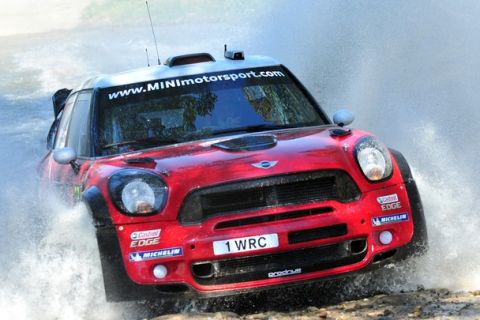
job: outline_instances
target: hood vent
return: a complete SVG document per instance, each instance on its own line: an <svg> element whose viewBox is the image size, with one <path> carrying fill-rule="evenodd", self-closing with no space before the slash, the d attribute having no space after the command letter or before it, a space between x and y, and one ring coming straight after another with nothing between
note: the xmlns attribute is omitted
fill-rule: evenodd
<svg viewBox="0 0 480 320"><path fill-rule="evenodd" d="M233 152L250 151L265 150L274 147L277 143L277 138L273 135L250 135L237 138L216 143L211 146Z"/></svg>

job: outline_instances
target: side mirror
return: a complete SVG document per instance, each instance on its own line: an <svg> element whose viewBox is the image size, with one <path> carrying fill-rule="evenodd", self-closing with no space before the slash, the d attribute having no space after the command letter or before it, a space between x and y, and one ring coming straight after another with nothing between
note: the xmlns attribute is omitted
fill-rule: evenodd
<svg viewBox="0 0 480 320"><path fill-rule="evenodd" d="M64 147L66 148L55 149L53 152L53 158L57 163L62 164L69 164L77 159L77 155L75 150L74 149L69 147Z"/></svg>
<svg viewBox="0 0 480 320"><path fill-rule="evenodd" d="M55 149L53 152L53 159L58 163L63 165L70 164L75 174L78 174L80 170L80 165L76 162L77 156L76 152L73 148L67 147L63 147L65 148Z"/></svg>
<svg viewBox="0 0 480 320"><path fill-rule="evenodd" d="M350 124L354 121L354 114L350 111L345 109L341 109L341 110L336 111L333 116L333 122L339 126L341 127L346 126Z"/></svg>

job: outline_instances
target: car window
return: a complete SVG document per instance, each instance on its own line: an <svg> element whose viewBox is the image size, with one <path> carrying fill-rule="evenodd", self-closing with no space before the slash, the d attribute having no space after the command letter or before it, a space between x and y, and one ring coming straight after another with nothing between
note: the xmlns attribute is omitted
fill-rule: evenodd
<svg viewBox="0 0 480 320"><path fill-rule="evenodd" d="M65 106L63 110L63 114L61 117L60 124L59 124L56 136L54 145L55 149L66 147L67 129L70 122L70 121L73 108L73 103L74 103L77 96L77 94L73 94L73 95L69 97L65 103Z"/></svg>
<svg viewBox="0 0 480 320"><path fill-rule="evenodd" d="M92 95L92 91L78 93L78 97L75 103L68 128L67 139L66 146L70 147L76 150L78 156L90 156L90 123L89 119L90 111L90 104Z"/></svg>
<svg viewBox="0 0 480 320"><path fill-rule="evenodd" d="M53 149L54 145L55 138L57 134L61 118L62 118L63 110L62 110L57 117L56 117L51 126L48 133L46 146L49 150Z"/></svg>
<svg viewBox="0 0 480 320"><path fill-rule="evenodd" d="M226 130L254 126L274 126L295 127L321 125L325 124L316 104L309 99L295 81L289 77L287 72L279 66L228 71L228 73L215 73L149 82L99 90L97 133L98 154L105 155L126 152L159 145L209 137Z"/></svg>

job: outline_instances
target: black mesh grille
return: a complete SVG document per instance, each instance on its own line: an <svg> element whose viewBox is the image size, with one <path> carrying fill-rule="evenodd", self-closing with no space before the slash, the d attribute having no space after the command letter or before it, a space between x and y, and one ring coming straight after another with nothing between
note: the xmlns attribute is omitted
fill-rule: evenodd
<svg viewBox="0 0 480 320"><path fill-rule="evenodd" d="M335 177L326 177L324 178L311 180L280 185L275 187L279 204L280 203L301 203L313 201L319 201L332 199L336 199L338 198L335 186Z"/></svg>
<svg viewBox="0 0 480 320"><path fill-rule="evenodd" d="M253 207L263 207L267 205L265 190L261 188L257 188L255 189L245 190L241 192L225 192L207 195L201 197L201 201L204 215L208 216L209 215L221 212L238 211L249 209Z"/></svg>
<svg viewBox="0 0 480 320"><path fill-rule="evenodd" d="M289 244L293 244L323 239L334 237L342 236L347 234L347 224L339 224L337 225L329 226L318 228L291 232L288 234L288 238Z"/></svg>
<svg viewBox="0 0 480 320"><path fill-rule="evenodd" d="M192 275L197 282L204 285L222 284L244 282L271 278L273 273L280 272L286 270L296 270L295 274L319 271L356 263L362 260L366 256L366 249L359 253L355 253L350 250L350 243L353 241L362 241L366 244L366 239L357 239L340 243L329 245L271 254L224 260L195 263L194 265L212 265L213 272L208 274L197 274L198 270L192 266Z"/></svg>
<svg viewBox="0 0 480 320"><path fill-rule="evenodd" d="M307 172L262 178L253 180L235 182L197 190L189 194L186 198L179 215L180 222L184 224L199 223L212 216L266 208L283 206L291 204L302 204L330 200L336 200L342 202L348 202L358 199L360 195L359 189L347 173L339 170L327 170L323 171Z"/></svg>
<svg viewBox="0 0 480 320"><path fill-rule="evenodd" d="M311 216L333 212L333 208L329 207L323 207L306 210L302 210L285 212L277 214L265 215L258 216L240 219L236 219L227 221L223 221L219 223L215 226L216 229L220 229L236 227L251 225L270 222L284 220L299 218L307 216Z"/></svg>

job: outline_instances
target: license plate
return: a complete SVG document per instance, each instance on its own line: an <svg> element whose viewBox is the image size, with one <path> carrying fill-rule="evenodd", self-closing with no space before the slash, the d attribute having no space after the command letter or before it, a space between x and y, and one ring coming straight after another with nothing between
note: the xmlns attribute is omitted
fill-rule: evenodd
<svg viewBox="0 0 480 320"><path fill-rule="evenodd" d="M248 237L231 239L219 241L214 241L213 243L214 255L220 255L242 252L260 250L277 247L279 246L278 238L278 234L267 234L263 235Z"/></svg>

